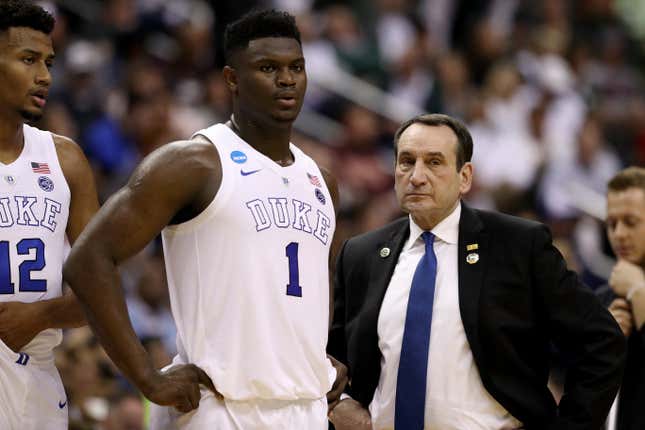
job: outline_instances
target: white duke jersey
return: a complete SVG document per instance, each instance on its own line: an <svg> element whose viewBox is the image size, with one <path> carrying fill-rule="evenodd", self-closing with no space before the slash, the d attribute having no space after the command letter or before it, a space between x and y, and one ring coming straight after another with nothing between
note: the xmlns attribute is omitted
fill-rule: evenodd
<svg viewBox="0 0 645 430"><path fill-rule="evenodd" d="M15 161L7 165L0 163L0 302L12 301L33 302L62 296L62 264L69 251L66 233L70 201L70 191L60 165L51 133L24 124L24 146L20 155ZM62 338L61 329L48 329L38 335L21 350L33 356L43 358L51 356L53 348L59 344Z"/></svg>
<svg viewBox="0 0 645 430"><path fill-rule="evenodd" d="M321 173L314 161L291 143L290 148L295 160L291 166L282 167L249 145L222 123L195 133L205 137L215 145L221 159L222 181L215 198L203 212L185 223L166 227L162 233L171 304L178 331L179 361L194 363L205 370L224 397L231 400L273 399L288 400L321 398L330 390L335 377L335 371L326 356L329 310L329 288L328 257L335 226L335 217L333 203Z"/></svg>

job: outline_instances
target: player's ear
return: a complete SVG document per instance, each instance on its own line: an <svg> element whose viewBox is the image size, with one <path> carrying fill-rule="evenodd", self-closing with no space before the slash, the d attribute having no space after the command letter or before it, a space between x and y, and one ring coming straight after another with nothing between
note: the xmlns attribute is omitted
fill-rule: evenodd
<svg viewBox="0 0 645 430"><path fill-rule="evenodd" d="M223 76L226 84L229 89L234 93L236 93L238 80L237 79L236 70L232 67L227 65L223 69Z"/></svg>

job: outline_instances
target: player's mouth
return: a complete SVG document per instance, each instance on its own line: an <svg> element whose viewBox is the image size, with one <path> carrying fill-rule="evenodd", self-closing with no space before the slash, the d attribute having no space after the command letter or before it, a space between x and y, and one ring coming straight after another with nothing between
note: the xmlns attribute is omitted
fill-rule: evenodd
<svg viewBox="0 0 645 430"><path fill-rule="evenodd" d="M288 108L292 108L296 106L298 102L295 92L291 91L287 91L276 94L275 98L278 104L282 107Z"/></svg>
<svg viewBox="0 0 645 430"><path fill-rule="evenodd" d="M30 93L32 100L38 107L42 108L46 105L48 94L48 90L46 89L40 89Z"/></svg>

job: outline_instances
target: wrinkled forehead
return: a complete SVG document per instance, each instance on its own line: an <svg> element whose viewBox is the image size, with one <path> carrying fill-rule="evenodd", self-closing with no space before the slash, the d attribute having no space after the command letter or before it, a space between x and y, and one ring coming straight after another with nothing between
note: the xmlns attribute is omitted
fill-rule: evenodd
<svg viewBox="0 0 645 430"><path fill-rule="evenodd" d="M437 126L430 126L420 123L416 123L411 125L401 133L397 146L398 153L409 152L421 155L424 153L434 153L439 152L443 154L447 157L452 154L453 159L456 155L457 146L458 142L457 137L451 128L443 125Z"/></svg>

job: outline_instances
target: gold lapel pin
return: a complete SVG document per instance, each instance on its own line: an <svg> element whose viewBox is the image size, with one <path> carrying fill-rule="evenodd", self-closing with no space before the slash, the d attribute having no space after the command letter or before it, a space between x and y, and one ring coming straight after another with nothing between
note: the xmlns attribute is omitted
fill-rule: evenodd
<svg viewBox="0 0 645 430"><path fill-rule="evenodd" d="M385 247L380 250L380 257L385 258L389 256L391 251L390 248L386 247Z"/></svg>
<svg viewBox="0 0 645 430"><path fill-rule="evenodd" d="M471 251L479 249L478 248L478 244L476 243L472 244L468 244L466 248L468 250L466 251Z"/></svg>
<svg viewBox="0 0 645 430"><path fill-rule="evenodd" d="M466 258L467 263L470 264L474 264L478 262L479 260L479 255L476 253L469 253Z"/></svg>

